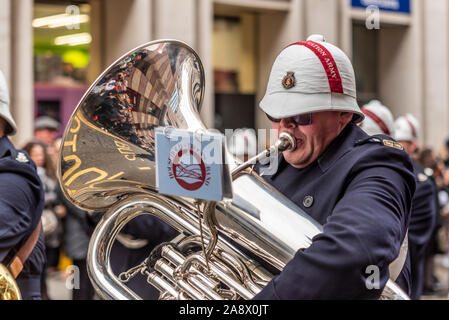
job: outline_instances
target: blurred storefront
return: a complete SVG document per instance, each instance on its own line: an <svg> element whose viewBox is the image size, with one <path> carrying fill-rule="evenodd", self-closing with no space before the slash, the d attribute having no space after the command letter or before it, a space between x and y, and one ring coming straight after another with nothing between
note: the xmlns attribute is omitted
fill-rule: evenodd
<svg viewBox="0 0 449 320"><path fill-rule="evenodd" d="M90 59L90 45L92 38L90 31L90 15L91 7L88 1L80 1L69 3L63 3L45 0L34 0L32 25L33 29L34 101L34 117L49 116L66 125L74 109L88 88L89 81L88 74ZM59 134L63 134L64 125Z"/></svg>
<svg viewBox="0 0 449 320"><path fill-rule="evenodd" d="M158 0L88 0L84 1L30 0L0 0L0 50L5 53L0 56L0 68L7 74L11 87L13 110L22 134L18 139L26 140L30 136L33 118L39 114L50 113L64 123L87 86L108 66L123 54L142 43L161 38L179 39L193 47L201 57L206 73L206 92L201 114L206 125L220 129L241 127L268 128L269 123L257 106L264 94L272 62L283 47L315 33L324 34L328 41L341 47L353 61L357 77L359 101L361 105L375 97L391 108L395 116L408 112L412 113L423 123L422 143L439 147L449 134L449 3L445 0ZM67 13L71 16L74 12L83 17L75 29L65 26L56 28L31 26L36 19ZM85 44L56 46L55 38L74 34L84 35ZM54 44L49 45L49 37Z"/></svg>

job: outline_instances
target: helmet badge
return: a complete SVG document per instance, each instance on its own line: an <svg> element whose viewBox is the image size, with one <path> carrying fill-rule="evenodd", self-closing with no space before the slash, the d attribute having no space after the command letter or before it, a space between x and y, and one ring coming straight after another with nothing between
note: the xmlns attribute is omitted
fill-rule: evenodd
<svg viewBox="0 0 449 320"><path fill-rule="evenodd" d="M295 81L294 72L287 72L287 74L283 79L282 84L285 89L290 89L294 87L295 85Z"/></svg>

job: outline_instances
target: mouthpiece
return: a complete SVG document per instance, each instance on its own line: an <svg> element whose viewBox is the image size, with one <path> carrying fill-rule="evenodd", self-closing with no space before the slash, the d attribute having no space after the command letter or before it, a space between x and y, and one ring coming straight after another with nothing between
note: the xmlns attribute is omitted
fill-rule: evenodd
<svg viewBox="0 0 449 320"><path fill-rule="evenodd" d="M296 148L296 140L289 134L285 132L282 132L279 137L278 141L276 142L276 146L278 150L282 152L287 150L290 151L294 151Z"/></svg>
<svg viewBox="0 0 449 320"><path fill-rule="evenodd" d="M284 132L279 135L278 140L271 147L255 156L232 170L231 174L233 179L235 179L241 171L259 162L263 164L265 161L269 160L270 156L277 155L278 152L282 152L287 150L290 151L294 151L296 148L296 140L289 134Z"/></svg>

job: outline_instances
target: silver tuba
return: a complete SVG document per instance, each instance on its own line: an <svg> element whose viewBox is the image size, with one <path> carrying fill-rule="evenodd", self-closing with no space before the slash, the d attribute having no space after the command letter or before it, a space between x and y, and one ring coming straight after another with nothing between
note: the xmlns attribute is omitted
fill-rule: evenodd
<svg viewBox="0 0 449 320"><path fill-rule="evenodd" d="M207 131L199 116L205 85L203 67L197 54L184 43L173 40L162 40L148 43L129 52L108 68L88 90L74 112L65 130L59 156L58 179L65 196L75 205L89 212L104 212L91 238L88 253L88 273L96 291L102 299L141 299L138 295L126 286L126 282L137 273L143 274L149 283L160 291L160 299L252 299L274 276L263 265L280 270L291 260L298 249L309 247L313 237L322 231L322 227L292 202L267 183L246 164L239 164L231 154L226 154L232 176L233 198L218 202L208 202L182 197L169 196L158 193L155 180L155 127L162 127ZM113 243L120 235L121 230L131 219L144 214L153 215L177 230L180 234L169 243L159 245L142 264L118 276L113 273L109 258ZM409 299L390 279L381 298L387 299ZM288 138L282 137L269 152L293 147Z"/></svg>

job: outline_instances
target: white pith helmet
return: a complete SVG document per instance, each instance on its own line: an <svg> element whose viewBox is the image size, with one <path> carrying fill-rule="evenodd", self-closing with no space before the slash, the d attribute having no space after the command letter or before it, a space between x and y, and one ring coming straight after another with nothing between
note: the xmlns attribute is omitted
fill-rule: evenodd
<svg viewBox="0 0 449 320"><path fill-rule="evenodd" d="M355 115L354 122L359 122L363 120L364 116L357 103L355 74L350 60L342 50L331 44L327 43L322 35L312 35L304 42L294 43L283 49L274 62L269 79L265 96L260 103L260 108L273 118L284 118L300 114L324 111L341 111L350 112Z"/></svg>
<svg viewBox="0 0 449 320"><path fill-rule="evenodd" d="M235 130L233 134L230 138L228 144L228 148L231 153L238 157L246 155L250 157L255 156L257 152L257 139L254 130L245 128Z"/></svg>
<svg viewBox="0 0 449 320"><path fill-rule="evenodd" d="M366 105L362 107L362 111L365 115L365 119L363 121L360 126L367 134L372 135L382 134L394 137L394 118L390 110L378 100L372 100Z"/></svg>
<svg viewBox="0 0 449 320"><path fill-rule="evenodd" d="M0 70L0 117L1 117L5 120L7 124L6 128L5 135L13 135L16 133L17 129L15 122L10 112L10 101L8 89L7 85L6 80L2 72Z"/></svg>
<svg viewBox="0 0 449 320"><path fill-rule="evenodd" d="M398 141L408 141L412 142L418 140L420 127L419 122L412 114L407 114L398 118L395 122L395 134L394 138Z"/></svg>

